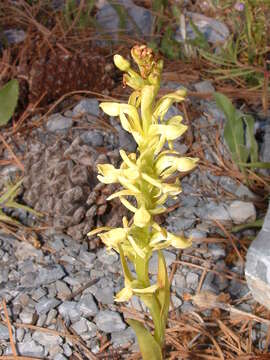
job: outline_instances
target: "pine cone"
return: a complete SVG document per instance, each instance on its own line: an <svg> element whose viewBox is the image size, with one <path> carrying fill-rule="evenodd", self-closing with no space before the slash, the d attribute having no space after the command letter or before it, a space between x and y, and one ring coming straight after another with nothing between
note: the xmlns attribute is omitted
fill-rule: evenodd
<svg viewBox="0 0 270 360"><path fill-rule="evenodd" d="M76 129L76 134L73 139L68 135L64 135L60 138L54 134L46 133L38 128L28 144L29 150L26 155L25 164L24 193L23 198L26 203L36 210L45 214L44 222L58 230L66 232L76 240L82 240L90 230L100 225L104 226L108 220L113 221L116 226L121 224L122 216L119 212L122 208L117 201L107 202L106 198L116 190L116 185L106 185L98 183L96 165L103 162L111 162L115 164L119 159L117 150L108 151L106 155L95 148L84 143L81 137L80 129ZM104 140L104 148L112 146L111 134L102 133Z"/></svg>
<svg viewBox="0 0 270 360"><path fill-rule="evenodd" d="M40 99L44 95L42 102L44 104L58 99L63 95L76 90L90 90L96 92L102 92L110 90L113 86L114 82L109 74L110 66L106 65L105 57L101 55L97 54L84 53L67 55L60 51L54 52L50 51L46 56L35 61L31 66L29 77L29 101L33 103Z"/></svg>

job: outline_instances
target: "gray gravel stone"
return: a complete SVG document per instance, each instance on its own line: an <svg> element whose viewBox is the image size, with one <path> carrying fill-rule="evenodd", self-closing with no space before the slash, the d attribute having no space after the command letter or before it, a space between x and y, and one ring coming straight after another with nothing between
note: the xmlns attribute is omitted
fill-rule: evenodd
<svg viewBox="0 0 270 360"><path fill-rule="evenodd" d="M96 258L96 254L94 253L89 252L85 251L80 251L79 257L81 262L82 261L85 264L86 268L92 269L94 265L94 261Z"/></svg>
<svg viewBox="0 0 270 360"><path fill-rule="evenodd" d="M54 298L48 299L50 298L44 297L37 303L35 307L36 309L37 314L44 314L48 313L51 309L55 308L59 303L60 305L60 301Z"/></svg>
<svg viewBox="0 0 270 360"><path fill-rule="evenodd" d="M19 315L20 318L23 323L28 324L33 324L35 319L35 310L30 308L26 308L22 310L22 311Z"/></svg>
<svg viewBox="0 0 270 360"><path fill-rule="evenodd" d="M56 285L57 297L62 300L65 300L71 293L71 291L67 284L63 281L59 280L54 284Z"/></svg>
<svg viewBox="0 0 270 360"><path fill-rule="evenodd" d="M90 99L84 99L82 100L74 107L73 112L73 116L76 116L84 114L90 114L95 116L99 116L100 112L99 105L98 101L96 99L92 99L88 98Z"/></svg>
<svg viewBox="0 0 270 360"><path fill-rule="evenodd" d="M187 287L189 287L193 289L194 290L196 290L198 286L199 280L199 276L198 274L193 272L189 272L187 275L186 279L187 285Z"/></svg>
<svg viewBox="0 0 270 360"><path fill-rule="evenodd" d="M210 244L212 243L208 244L208 248L209 254L212 260L218 260L225 257L226 256L226 252L223 246L219 244Z"/></svg>
<svg viewBox="0 0 270 360"><path fill-rule="evenodd" d="M103 288L97 288L93 293L98 302L108 305L114 303L114 289L111 287L107 287Z"/></svg>
<svg viewBox="0 0 270 360"><path fill-rule="evenodd" d="M79 320L81 316L79 309L77 307L77 303L74 301L65 301L59 306L58 310L61 315L66 319L70 319L73 322L75 322Z"/></svg>
<svg viewBox="0 0 270 360"><path fill-rule="evenodd" d="M83 318L80 319L80 320L72 324L72 329L79 335L83 334L83 333L87 332L88 328L87 324L87 320Z"/></svg>
<svg viewBox="0 0 270 360"><path fill-rule="evenodd" d="M83 316L87 318L90 317L95 316L98 312L98 308L96 302L95 302L93 297L91 294L87 294L87 295L82 296L77 306L77 308Z"/></svg>
<svg viewBox="0 0 270 360"><path fill-rule="evenodd" d="M17 343L16 346L19 354L23 356L30 356L37 357L41 357L45 356L45 350L43 346L39 344L32 340L28 341L26 341L21 343ZM11 355L12 353L11 347L6 353L6 355Z"/></svg>
<svg viewBox="0 0 270 360"><path fill-rule="evenodd" d="M33 340L42 345L47 347L51 347L53 346L62 344L63 340L60 336L55 334L44 332L35 331L32 336Z"/></svg>
<svg viewBox="0 0 270 360"><path fill-rule="evenodd" d="M215 274L211 272L208 272L206 275L202 285L202 291L208 291L212 292L216 294L220 293L219 292L218 286L214 283L215 279Z"/></svg>
<svg viewBox="0 0 270 360"><path fill-rule="evenodd" d="M175 310L181 306L183 302L182 301L179 297L173 294L171 296L171 301ZM170 310L173 310L172 306L171 308L170 306Z"/></svg>
<svg viewBox="0 0 270 360"><path fill-rule="evenodd" d="M72 354L72 350L68 344L66 342L63 346L64 355L67 355L65 356L70 357Z"/></svg>
<svg viewBox="0 0 270 360"><path fill-rule="evenodd" d="M97 254L98 260L102 263L106 265L110 265L117 261L118 259L119 258L117 253L113 251L109 252L105 249L100 249Z"/></svg>
<svg viewBox="0 0 270 360"><path fill-rule="evenodd" d="M89 336L89 338L97 337L96 336L97 330L97 326L92 322L88 320L86 320L86 323L88 328L88 332L87 332Z"/></svg>
<svg viewBox="0 0 270 360"><path fill-rule="evenodd" d="M54 360L68 360L67 357L62 354L58 354L54 356L53 359Z"/></svg>
<svg viewBox="0 0 270 360"><path fill-rule="evenodd" d="M176 274L174 276L173 280L173 284L176 288L181 289L187 288L186 287L186 279L184 275L180 273L176 272Z"/></svg>
<svg viewBox="0 0 270 360"><path fill-rule="evenodd" d="M99 147L104 145L104 137L100 132L94 131L86 131L88 132L83 132L80 136L80 137L83 141L85 143L91 146L95 147Z"/></svg>
<svg viewBox="0 0 270 360"><path fill-rule="evenodd" d="M40 327L41 327L45 324L47 317L47 315L45 314L41 314L38 319L37 322L37 324L36 325Z"/></svg>
<svg viewBox="0 0 270 360"><path fill-rule="evenodd" d="M198 83L194 84L194 86L197 92L203 93L207 93L211 92L209 93L215 92L215 89L210 81L206 80L204 81L202 81Z"/></svg>
<svg viewBox="0 0 270 360"><path fill-rule="evenodd" d="M112 333L118 331L124 330L126 327L126 325L119 314L115 312L107 310L101 310L94 319L97 326L100 330L105 332L108 333Z"/></svg>
<svg viewBox="0 0 270 360"><path fill-rule="evenodd" d="M234 201L230 204L228 211L232 219L235 224L240 224L256 220L256 212L255 207L252 202Z"/></svg>
<svg viewBox="0 0 270 360"><path fill-rule="evenodd" d="M60 265L54 264L56 265L52 265L40 268L38 272L37 278L34 285L35 286L48 285L46 284L54 283L55 281L60 279L64 277L65 275L65 273L63 269Z"/></svg>
<svg viewBox="0 0 270 360"><path fill-rule="evenodd" d="M22 328L17 328L16 331L16 338L17 342L23 342L24 337L25 333L25 330ZM1 341L1 337L0 339Z"/></svg>
<svg viewBox="0 0 270 360"><path fill-rule="evenodd" d="M122 331L117 332L113 332L111 337L111 341L113 345L114 348L121 347L126 347L134 342L136 338L136 336L132 328L130 327L128 327L128 328Z"/></svg>
<svg viewBox="0 0 270 360"><path fill-rule="evenodd" d="M229 213L225 204L217 204L213 202L210 202L203 206L198 208L197 211L197 215L203 220L213 220L226 221L230 221L231 219Z"/></svg>
<svg viewBox="0 0 270 360"><path fill-rule="evenodd" d="M40 287L40 288L34 290L31 295L32 299L36 301L40 300L42 297L46 295L46 291Z"/></svg>
<svg viewBox="0 0 270 360"><path fill-rule="evenodd" d="M9 338L9 334L7 326L6 326L2 324L0 324L0 340L8 340Z"/></svg>
<svg viewBox="0 0 270 360"><path fill-rule="evenodd" d="M60 114L54 114L49 117L49 118L46 125L48 131L51 132L66 131L72 127L73 120L71 118L67 118L63 116Z"/></svg>
<svg viewBox="0 0 270 360"><path fill-rule="evenodd" d="M149 262L149 271L151 274L155 274L157 273L158 265L158 255L155 251ZM176 255L173 253L167 250L164 250L163 252L167 266L168 268L176 259Z"/></svg>

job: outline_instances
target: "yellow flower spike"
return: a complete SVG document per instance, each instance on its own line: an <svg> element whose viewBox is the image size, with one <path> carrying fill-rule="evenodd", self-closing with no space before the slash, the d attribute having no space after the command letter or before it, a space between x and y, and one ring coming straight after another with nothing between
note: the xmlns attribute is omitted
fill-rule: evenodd
<svg viewBox="0 0 270 360"><path fill-rule="evenodd" d="M135 212L134 219L134 224L139 227L143 227L147 225L150 221L151 220L151 216L149 212L143 207L141 207Z"/></svg>
<svg viewBox="0 0 270 360"><path fill-rule="evenodd" d="M130 69L130 65L131 66L129 61L124 58L120 55L116 54L113 58L115 66L119 69L124 72L126 72Z"/></svg>
<svg viewBox="0 0 270 360"><path fill-rule="evenodd" d="M179 249L183 249L191 245L191 240L168 232L153 220L154 216L166 212L165 202L169 198L175 198L181 191L180 181L173 183L165 180L177 171L188 171L194 168L199 160L180 156L179 152L173 150L173 142L187 130L187 126L182 124L182 117L178 115L164 121L164 117L172 103L183 101L186 93L183 88L164 96L156 101L156 96L160 86L160 81L163 61L156 61L153 51L144 45L140 46L136 45L131 52L132 56L139 68L140 74L133 70L129 61L118 55L113 56L116 66L124 72L123 83L134 89L129 98L128 103L103 102L100 106L109 116L119 116L122 127L132 135L138 145L138 150L130 155L123 150L119 150L122 161L119 169L109 164L99 164L98 169L98 178L105 183L120 183L123 187L110 196L108 200L118 197L123 205L133 213L129 222L126 216L122 218L123 228L105 228L92 230L89 235L98 235L109 249L119 252L126 286L114 297L117 302L127 301L134 295L138 295L148 308L154 324L154 331L153 335L141 324L134 321L130 322L136 333L141 351L143 360L162 360L162 351L169 306L170 291L166 265L161 249L173 246ZM148 272L149 264L153 251L158 251L158 273L157 284L151 285ZM132 277L127 260L132 263L136 274ZM169 149L163 150L167 142Z"/></svg>

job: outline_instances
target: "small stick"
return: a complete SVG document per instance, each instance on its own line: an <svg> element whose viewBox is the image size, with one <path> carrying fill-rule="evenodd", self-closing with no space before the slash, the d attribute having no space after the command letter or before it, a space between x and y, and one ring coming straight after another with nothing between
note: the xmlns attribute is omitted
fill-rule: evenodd
<svg viewBox="0 0 270 360"><path fill-rule="evenodd" d="M19 168L24 172L24 167L23 165L14 153L9 144L5 141L4 137L3 137L0 132L0 138L3 143L11 154L14 159L14 160Z"/></svg>
<svg viewBox="0 0 270 360"><path fill-rule="evenodd" d="M13 358L17 359L17 352L16 347L14 343L12 331L12 328L9 319L7 308L6 304L5 299L3 299L2 304L4 312L7 325L9 334L10 342L13 355L12 359Z"/></svg>
<svg viewBox="0 0 270 360"><path fill-rule="evenodd" d="M93 279L87 282L86 284L81 287L76 291L67 296L64 301L68 301L72 299L78 295L86 289L91 286L97 283L100 279L101 278L95 278L97 279Z"/></svg>

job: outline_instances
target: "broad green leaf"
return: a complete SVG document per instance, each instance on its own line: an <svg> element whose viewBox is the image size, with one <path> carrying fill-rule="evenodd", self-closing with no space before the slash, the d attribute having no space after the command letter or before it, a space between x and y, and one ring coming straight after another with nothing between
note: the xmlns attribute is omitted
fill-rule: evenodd
<svg viewBox="0 0 270 360"><path fill-rule="evenodd" d="M162 360L162 355L160 346L158 344L154 338L149 331L145 328L143 324L136 320L130 319L128 319L127 322L133 329L135 332L138 339L138 341L143 360Z"/></svg>
<svg viewBox="0 0 270 360"><path fill-rule="evenodd" d="M17 80L13 79L14 80L11 80L5 85L0 89L0 126L2 126L6 125L12 116L14 112L17 105L19 93L19 84Z"/></svg>
<svg viewBox="0 0 270 360"><path fill-rule="evenodd" d="M217 92L215 92L214 95L215 100L217 105L224 113L227 119L228 120L232 120L235 118L236 114L235 114L236 112L234 107L232 103L229 98L222 94Z"/></svg>
<svg viewBox="0 0 270 360"><path fill-rule="evenodd" d="M242 114L236 111L231 101L224 95L219 93L215 93L214 95L217 106L223 111L225 115L227 120L224 129L224 137L229 148L231 152L233 160L237 162L238 161L245 162L247 161L246 152L243 148L244 144L244 131L242 119Z"/></svg>
<svg viewBox="0 0 270 360"><path fill-rule="evenodd" d="M253 164L254 163L258 161L258 145L256 139L254 135L254 120L252 116L248 115L243 117L244 121L245 121L246 125L247 134L250 148L249 150L250 154L250 160Z"/></svg>

